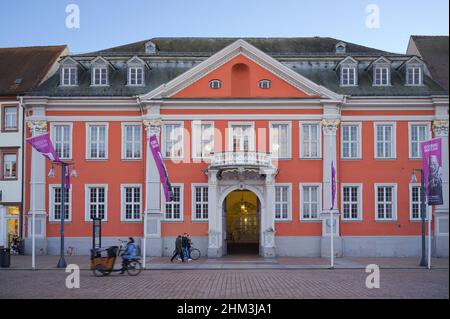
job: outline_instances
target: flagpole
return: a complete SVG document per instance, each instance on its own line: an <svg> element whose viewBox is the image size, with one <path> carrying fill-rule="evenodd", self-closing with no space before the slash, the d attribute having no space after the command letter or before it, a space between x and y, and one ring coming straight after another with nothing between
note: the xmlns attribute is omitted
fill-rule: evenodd
<svg viewBox="0 0 450 319"><path fill-rule="evenodd" d="M33 184L32 182L33 187L32 188L33 192L32 193L30 192L32 196L32 244L32 269L35 270L35 258L36 260L35 253L35 207L36 183L36 176L35 178L36 170L36 165L32 165L32 178ZM32 137L33 135L34 137L36 132L35 129L35 125L33 125ZM37 151L32 148L32 157L34 152L35 156ZM32 158L32 163L33 161L34 163L33 158Z"/></svg>
<svg viewBox="0 0 450 319"><path fill-rule="evenodd" d="M431 223L432 211L430 211L428 215L428 269L431 269Z"/></svg>

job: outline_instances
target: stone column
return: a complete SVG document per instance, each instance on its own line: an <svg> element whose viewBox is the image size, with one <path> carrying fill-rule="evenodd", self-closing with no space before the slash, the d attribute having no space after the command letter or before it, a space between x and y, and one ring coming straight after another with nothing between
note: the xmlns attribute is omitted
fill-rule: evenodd
<svg viewBox="0 0 450 319"><path fill-rule="evenodd" d="M45 157L32 148L30 182L29 210L27 214L28 228L27 237L25 243L25 249L27 254L31 254L32 244L32 216L35 215L35 233L36 255L47 253L46 226L46 219L47 215L46 208L46 161ZM27 121L28 128L30 129L32 136L35 136L43 134L47 132L47 121L38 118L43 109L37 110L33 109L33 117L34 119Z"/></svg>
<svg viewBox="0 0 450 319"><path fill-rule="evenodd" d="M443 201L443 205L435 206L434 232L435 240L435 255L438 257L449 257L449 136L448 138L449 123L448 119L446 120L435 120L433 123L434 136L442 139L442 181Z"/></svg>
<svg viewBox="0 0 450 319"><path fill-rule="evenodd" d="M260 243L260 252L261 256L266 257L276 257L275 242L275 210L274 212L275 204L275 178L277 174L277 169L273 168L267 169L262 169L260 173L265 175L265 193L264 204L261 208L261 215L260 222L261 220Z"/></svg>
<svg viewBox="0 0 450 319"><path fill-rule="evenodd" d="M161 186L159 172L149 146L148 139L150 136L155 135L159 138L162 121L156 118L154 119L148 119L143 121L146 131L146 183L145 201L144 222L144 228L143 249L147 256L163 256L163 244L161 234L161 221L162 217L161 204Z"/></svg>
<svg viewBox="0 0 450 319"><path fill-rule="evenodd" d="M223 256L223 229L222 212L219 207L218 198L218 182L217 178L218 170L212 169L208 169L207 173L208 177L208 251L207 253L209 258L215 258Z"/></svg>
<svg viewBox="0 0 450 319"><path fill-rule="evenodd" d="M0 205L0 247L3 246L7 246L7 238L6 217L6 206Z"/></svg>
<svg viewBox="0 0 450 319"><path fill-rule="evenodd" d="M324 134L323 137L323 184L322 189L323 197L322 212L321 211L322 226L321 257L331 257L331 244L330 240L331 228L331 222L333 222L333 234L334 238L333 243L334 256L342 256L342 240L339 234L339 210L337 206L338 184L337 178L338 174L337 169L337 152L336 133L340 122L339 118L336 116L326 118L321 121ZM331 211L332 194L331 183L332 181L331 166L332 161L336 170L336 195L334 203L334 209Z"/></svg>

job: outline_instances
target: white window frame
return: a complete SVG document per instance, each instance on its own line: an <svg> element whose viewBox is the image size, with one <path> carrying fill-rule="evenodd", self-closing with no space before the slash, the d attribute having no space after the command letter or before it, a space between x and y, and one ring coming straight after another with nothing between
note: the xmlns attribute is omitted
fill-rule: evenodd
<svg viewBox="0 0 450 319"><path fill-rule="evenodd" d="M92 188L102 187L105 188L105 215L103 220L102 218L102 222L107 222L108 220L108 184L85 184L85 221L88 222L92 222L91 218L90 217L90 193L89 189Z"/></svg>
<svg viewBox="0 0 450 319"><path fill-rule="evenodd" d="M287 218L277 218L275 217L275 222L281 222L292 221L292 184L290 183L276 183L275 186L275 188L280 187L286 187L288 188L287 192L288 210L287 214ZM275 195L274 204L274 216L275 216L276 204L277 204L276 200L276 196Z"/></svg>
<svg viewBox="0 0 450 319"><path fill-rule="evenodd" d="M409 65L411 66L406 66L406 78L405 85L408 86L422 86L423 84L423 71L421 66L413 65ZM415 69L418 69L419 75L419 83L410 83L409 80L409 75L412 70L413 74L413 80L414 82Z"/></svg>
<svg viewBox="0 0 450 319"><path fill-rule="evenodd" d="M378 160L393 160L397 158L396 135L397 128L396 122L374 122L374 158ZM380 126L387 126L385 125L390 125L393 127L391 148L392 146L391 153L391 157L379 157L377 153L377 127Z"/></svg>
<svg viewBox="0 0 450 319"><path fill-rule="evenodd" d="M249 148L248 152L255 152L256 147L255 142L256 138L255 127L255 123L253 122L244 122L234 121L232 122L228 122L228 150L229 152L233 152L233 127L238 126L251 126L251 134L249 140Z"/></svg>
<svg viewBox="0 0 450 319"><path fill-rule="evenodd" d="M106 65L96 65L98 66L93 66L92 69L91 86L98 86L102 87L109 86L109 73L108 66ZM95 74L97 70L100 70L100 74L99 79L100 83L95 83ZM105 69L106 70L105 78L105 82L103 85L102 81L103 79L101 69Z"/></svg>
<svg viewBox="0 0 450 319"><path fill-rule="evenodd" d="M321 122L317 121L302 121L300 122L299 123L299 131L300 155L300 159L309 159L313 160L322 159L322 127ZM318 125L318 153L317 157L310 157L305 156L305 152L303 144L303 125Z"/></svg>
<svg viewBox="0 0 450 319"><path fill-rule="evenodd" d="M270 121L269 124L269 150L272 157L273 158L280 160L287 160L292 158L292 122L290 121ZM287 147L288 147L286 156L278 156L278 154L274 153L272 148L273 146L273 127L276 125L286 125L288 126Z"/></svg>
<svg viewBox="0 0 450 319"><path fill-rule="evenodd" d="M184 158L184 134L185 136L184 127L184 121L165 121L162 126L161 132L162 150L162 154L164 158L164 159L181 160ZM167 126L168 125L180 125L181 133L181 154L179 157L173 156L167 157L166 154L166 133L165 126Z"/></svg>
<svg viewBox="0 0 450 319"><path fill-rule="evenodd" d="M267 79L263 79L258 82L258 87L261 89L270 89L272 86L272 81Z"/></svg>
<svg viewBox="0 0 450 319"><path fill-rule="evenodd" d="M55 219L55 213L54 206L55 208L54 197L54 189L59 188L61 188L61 184L49 184L48 187L49 193L48 191L49 197L49 222L61 222L61 220L59 219ZM71 222L72 220L72 185L70 185L70 189L66 189L66 193L67 191L69 195L69 206L68 210L69 219L65 219L65 222Z"/></svg>
<svg viewBox="0 0 450 319"><path fill-rule="evenodd" d="M208 218L197 218L196 215L196 203L197 205L196 198L196 188L199 187L204 187L208 188L209 187L208 183L192 183L191 186L191 220L194 221L202 222L206 221L206 223L209 219L210 211L209 202L208 205ZM209 198L209 192L208 194L208 200ZM204 203L206 202L201 202Z"/></svg>
<svg viewBox="0 0 450 319"><path fill-rule="evenodd" d="M310 222L320 222L321 220L320 214L321 214L323 206L322 189L322 183L300 183L299 186L299 190L300 202L299 206L300 216L299 215L300 221ZM317 218L304 218L303 215L303 200L304 194L303 187L310 187L308 186L317 187L318 187L318 209Z"/></svg>
<svg viewBox="0 0 450 319"><path fill-rule="evenodd" d="M69 132L70 136L69 143L69 157L60 156L59 157L60 159L64 159L71 160L73 155L73 122L53 122L51 123L50 124L50 137L52 142L55 147L55 152L56 150L56 134L55 129L56 131L56 126L69 126Z"/></svg>
<svg viewBox="0 0 450 319"><path fill-rule="evenodd" d="M60 82L60 86L66 87L77 86L78 84L78 69L76 66L72 65L66 65L68 66L63 66L61 67ZM64 78L65 74L68 70L69 72L69 83L67 84L64 83ZM70 79L71 79L72 72L73 72L75 76L73 84Z"/></svg>
<svg viewBox="0 0 450 319"><path fill-rule="evenodd" d="M375 201L374 199L375 207L375 221L389 221L387 222L397 221L397 207L398 203L397 196L397 183L375 183L374 185L374 189ZM378 215L378 187L391 187L393 188L392 201L392 218L379 218Z"/></svg>
<svg viewBox="0 0 450 319"><path fill-rule="evenodd" d="M342 66L340 71L341 77L340 82L341 86L345 87L350 86L356 86L358 85L357 80L357 67L349 66ZM348 79L347 77L348 83L344 83L344 70L347 71ZM350 74L350 70L353 70L353 76L351 79ZM350 83L352 79L353 83Z"/></svg>
<svg viewBox="0 0 450 319"><path fill-rule="evenodd" d="M373 86L390 86L391 84L390 75L391 77L391 71L389 66L375 66L373 69ZM378 83L376 81L376 72L379 68L380 72L380 81L382 82ZM386 70L386 83L383 83L383 70Z"/></svg>
<svg viewBox="0 0 450 319"><path fill-rule="evenodd" d="M361 160L362 158L362 140L363 142L362 135L362 123L360 122L342 122L341 125L341 159L348 160L352 160L356 159L357 160ZM356 157L344 157L344 127L346 126L357 126L357 132L358 136L357 136Z"/></svg>
<svg viewBox="0 0 450 319"><path fill-rule="evenodd" d="M195 160L207 160L211 158L211 155L207 156L203 154L203 150L202 149L202 154L199 158L197 155L197 150L199 142L201 143L201 141L197 141L196 138L196 133L199 128L199 126L206 124L207 125L211 125L212 134L211 149L210 154L215 152L214 151L215 129L215 125L214 121L192 121L191 126L192 132L191 136L192 140L192 159Z"/></svg>
<svg viewBox="0 0 450 319"><path fill-rule="evenodd" d="M425 140L429 140L432 135L431 128L431 123L427 122L408 122L408 139L409 155L409 159L414 159L421 160L421 154L420 141L418 144L419 150L418 148L419 152L418 156L414 157L412 153L412 127L415 126L426 126L426 133Z"/></svg>
<svg viewBox="0 0 450 319"><path fill-rule="evenodd" d="M183 222L184 220L184 184L182 183L172 183L171 186L174 187L180 187L180 218L178 219L167 219L166 216L166 202L164 192L164 190L161 186L161 211L163 214L161 221L166 222Z"/></svg>
<svg viewBox="0 0 450 319"><path fill-rule="evenodd" d="M109 133L109 123L107 122L89 122L87 123L86 124L86 159L89 160L94 160L101 161L108 160L108 153L109 145L108 141ZM96 158L91 157L91 153L90 134L90 127L93 126L99 126L102 125L106 126L105 133L105 157L103 158Z"/></svg>
<svg viewBox="0 0 450 319"><path fill-rule="evenodd" d="M208 82L210 83L208 85L210 89L214 89L214 90L222 88L222 81L217 79L214 79Z"/></svg>
<svg viewBox="0 0 450 319"><path fill-rule="evenodd" d="M121 159L124 160L141 160L143 155L141 154L143 153L142 146L142 123L138 122L122 122L121 125L121 133L122 131L121 137L122 141L121 146ZM138 157L127 157L126 154L126 142L127 144L126 137L126 127L128 126L138 126L139 128L139 146L140 156ZM133 141L134 145L135 141Z"/></svg>
<svg viewBox="0 0 450 319"><path fill-rule="evenodd" d="M142 205L143 201L143 194L142 192L143 188L141 184L122 184L120 185L121 193L121 222L138 222L142 221L143 209ZM140 199L139 203L140 207L139 214L140 218L126 218L126 188L139 188L140 194Z"/></svg>
<svg viewBox="0 0 450 319"><path fill-rule="evenodd" d="M341 186L341 219L344 221L362 221L363 219L363 184L361 183L342 183ZM344 188L347 187L356 187L358 188L357 197L358 195L357 206L358 204L357 218L345 218L344 215Z"/></svg>
<svg viewBox="0 0 450 319"><path fill-rule="evenodd" d="M145 86L145 68L142 66L128 66L128 81L127 85L130 86ZM134 79L136 83L131 83L132 78L131 76L131 72L133 68L135 71L136 76ZM138 73L138 69L140 69L142 73L141 76L141 77L139 80ZM141 82L139 85L138 80L142 81Z"/></svg>
<svg viewBox="0 0 450 319"><path fill-rule="evenodd" d="M420 212L420 190L421 184L419 183L410 183L409 186L409 220L412 221L421 221ZM413 187L419 187L419 217L417 218L413 218L413 212L412 207L413 209L412 191ZM432 220L432 206L427 205L427 204L425 201L426 207L426 213L427 215L425 219L427 222L430 215Z"/></svg>

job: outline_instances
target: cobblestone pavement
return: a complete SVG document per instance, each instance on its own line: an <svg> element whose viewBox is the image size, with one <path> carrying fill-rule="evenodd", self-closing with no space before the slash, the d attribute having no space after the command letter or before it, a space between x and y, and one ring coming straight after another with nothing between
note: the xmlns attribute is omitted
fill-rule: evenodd
<svg viewBox="0 0 450 319"><path fill-rule="evenodd" d="M137 278L115 273L107 277L98 278L93 276L91 271L81 270L80 289L68 289L64 286L67 274L62 270L10 270L0 270L0 298L148 298L201 299L222 298L266 298L421 298L449 298L449 269L380 269L380 289L368 289L365 285L367 273L362 269L339 269L331 270L323 269L217 270L145 270Z"/></svg>

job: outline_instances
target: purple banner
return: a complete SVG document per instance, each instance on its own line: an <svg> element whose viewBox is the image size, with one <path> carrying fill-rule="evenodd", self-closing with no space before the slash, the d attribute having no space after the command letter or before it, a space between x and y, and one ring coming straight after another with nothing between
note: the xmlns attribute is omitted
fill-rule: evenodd
<svg viewBox="0 0 450 319"><path fill-rule="evenodd" d="M427 199L428 205L443 205L442 180L442 159L441 154L442 150L441 145L441 138L436 138L431 140L425 141L421 143L422 159L425 187L425 191Z"/></svg>
<svg viewBox="0 0 450 319"><path fill-rule="evenodd" d="M336 173L334 165L334 163L332 160L331 165L331 179L332 197L331 210L335 209L334 208L335 199L336 191Z"/></svg>
<svg viewBox="0 0 450 319"><path fill-rule="evenodd" d="M159 145L156 135L149 136L149 146L156 164L160 176L160 180L162 184L165 196L166 202L172 201L173 195L167 172Z"/></svg>
<svg viewBox="0 0 450 319"><path fill-rule="evenodd" d="M54 148L50 139L49 132L44 134L28 138L26 140L33 148L51 161L60 162L60 160Z"/></svg>

